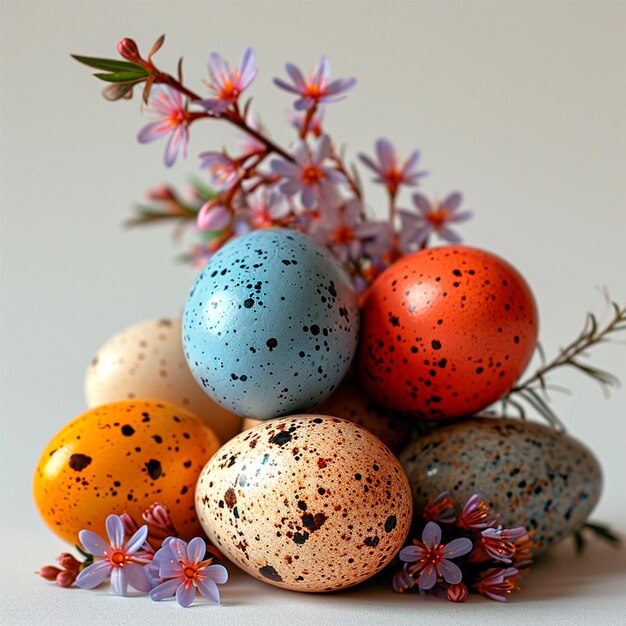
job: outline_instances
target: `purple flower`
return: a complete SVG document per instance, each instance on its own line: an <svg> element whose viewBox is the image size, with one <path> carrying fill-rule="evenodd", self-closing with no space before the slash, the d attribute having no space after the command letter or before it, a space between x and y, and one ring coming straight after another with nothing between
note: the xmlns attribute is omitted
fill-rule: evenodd
<svg viewBox="0 0 626 626"><path fill-rule="evenodd" d="M423 518L427 521L432 521L444 524L451 524L455 522L456 518L454 507L454 503L450 496L450 492L446 491L439 494L434 498L429 500L426 505L422 514Z"/></svg>
<svg viewBox="0 0 626 626"><path fill-rule="evenodd" d="M485 502L483 494L474 494L469 498L460 515L457 523L459 527L468 530L482 530L493 526L496 522L496 517L490 506Z"/></svg>
<svg viewBox="0 0 626 626"><path fill-rule="evenodd" d="M148 124L139 132L138 137L139 142L148 143L156 140L165 135L170 134L166 147L164 159L165 164L168 168L173 165L179 153L186 157L187 146L189 139L189 126L191 119L186 103L179 92L168 87L160 87L155 90L148 103L149 108L158 116L157 120Z"/></svg>
<svg viewBox="0 0 626 626"><path fill-rule="evenodd" d="M467 538L456 538L446 545L441 544L441 530L438 524L431 521L426 524L422 534L422 542L414 540L414 545L403 548L398 555L401 560L408 563L415 563L408 568L408 573L413 576L419 571L418 585L421 590L430 590L437 582L440 576L448 583L455 584L462 581L462 573L458 566L447 559L459 557L469 552L472 548L472 541Z"/></svg>
<svg viewBox="0 0 626 626"><path fill-rule="evenodd" d="M406 210L400 210L401 223L400 248L406 252L411 252L425 245L429 237L435 233L441 238L451 243L457 243L461 241L460 237L448 227L448 223L458 223L463 222L470 218L472 214L467 211L459 213L456 212L460 205L462 200L461 194L455 192L446 197L443 201L435 201L432 205L425 196L417 193L413 195L413 201L419 212L417 214Z"/></svg>
<svg viewBox="0 0 626 626"><path fill-rule="evenodd" d="M305 142L298 142L293 154L295 162L279 159L272 160L271 165L272 172L282 178L278 189L289 198L300 192L301 203L306 209L322 208L328 206L336 206L341 201L335 186L345 182L345 176L336 169L323 166L322 162L332 154L331 142L326 134L318 139L312 154Z"/></svg>
<svg viewBox="0 0 626 626"><path fill-rule="evenodd" d="M288 83L278 78L274 78L274 83L280 88L300 96L294 103L296 110L308 110L320 103L334 102L344 98L343 94L356 84L356 78L342 78L329 82L330 66L327 57L322 57L319 63L310 72L308 79L305 79L299 68L289 62L284 66L293 84Z"/></svg>
<svg viewBox="0 0 626 626"><path fill-rule="evenodd" d="M217 96L198 102L213 114L220 115L230 106L236 102L241 94L254 80L258 71L256 67L256 56L254 50L247 47L243 52L238 66L232 71L220 55L214 52L210 56L208 67L210 79L209 87Z"/></svg>
<svg viewBox="0 0 626 626"><path fill-rule="evenodd" d="M212 185L219 190L225 190L231 188L237 181L239 177L239 169L238 164L222 152L214 151L203 152L199 156L201 160L200 168L209 170Z"/></svg>
<svg viewBox="0 0 626 626"><path fill-rule="evenodd" d="M493 600L502 602L506 601L506 595L510 594L513 590L519 589L516 577L520 572L515 568L511 567L507 568L494 568L486 570L478 580L473 585L478 592Z"/></svg>
<svg viewBox="0 0 626 626"><path fill-rule="evenodd" d="M418 184L420 178L428 174L424 171L420 172L416 171L417 163L419 159L420 155L418 151L414 151L404 163L400 165L398 156L392 144L386 139L379 139L375 144L378 161L378 164L365 154L359 154L360 160L378 175L372 181L386 185L390 195L395 196L400 185L414 186Z"/></svg>
<svg viewBox="0 0 626 626"><path fill-rule="evenodd" d="M516 546L514 542L526 535L526 531L524 527L519 527L511 529L504 529L500 526L497 528L487 528L482 531L480 537L480 547L486 554L490 558L510 564L516 553Z"/></svg>
<svg viewBox="0 0 626 626"><path fill-rule="evenodd" d="M275 191L270 191L265 187L260 187L246 196L246 207L240 211L239 215L245 218L252 228L257 229L270 228L282 223L291 213L291 207L287 198L283 195Z"/></svg>
<svg viewBox="0 0 626 626"><path fill-rule="evenodd" d="M109 515L105 523L109 542L104 541L100 536L89 530L80 530L79 539L84 549L95 557L96 561L81 571L76 579L76 583L80 588L91 589L99 585L110 575L114 595L126 596L128 584L140 591L148 592L151 588L143 567L133 561L133 555L142 547L146 540L149 529L144 525L136 531L128 541L124 543L125 533L124 524L118 515Z"/></svg>
<svg viewBox="0 0 626 626"><path fill-rule="evenodd" d="M154 570L158 564L158 578L162 580L150 593L151 600L158 601L175 596L179 605L185 607L190 606L195 598L197 589L203 597L219 604L220 598L217 584L224 584L228 578L228 571L221 565L212 565L212 559L203 560L206 554L206 543L202 538L196 537L188 543L178 538L171 538L155 555L156 565L151 566L151 580L155 581Z"/></svg>
<svg viewBox="0 0 626 626"><path fill-rule="evenodd" d="M325 110L323 107L319 107L309 122L308 130L317 138L323 134L322 126ZM307 112L295 112L292 110L288 110L287 115L288 119L292 126L297 129L298 133L302 133L307 117Z"/></svg>

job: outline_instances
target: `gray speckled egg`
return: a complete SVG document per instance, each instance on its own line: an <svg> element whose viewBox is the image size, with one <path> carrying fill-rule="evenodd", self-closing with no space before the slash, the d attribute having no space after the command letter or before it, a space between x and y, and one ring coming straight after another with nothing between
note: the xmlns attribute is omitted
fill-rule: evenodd
<svg viewBox="0 0 626 626"><path fill-rule="evenodd" d="M173 318L161 318L142 322L129 327L112 337L97 351L87 370L85 378L85 392L87 403L90 408L126 399L145 398L164 400L188 409L200 416L215 432L223 444L241 430L241 418L217 404L205 393L191 374L184 355L181 333L181 320Z"/></svg>
<svg viewBox="0 0 626 626"><path fill-rule="evenodd" d="M599 498L602 482L601 470L595 457L583 444L569 436L537 423L508 419L474 418L439 428L411 442L399 456L411 484L416 510L422 510L428 499L446 490L462 505L474 493L481 492L500 517L500 523L507 527L522 525L535 532L532 537L537 544L535 555L556 543L584 524Z"/></svg>
<svg viewBox="0 0 626 626"><path fill-rule="evenodd" d="M253 232L226 245L212 258L198 278L187 300L183 321L183 342L188 363L195 378L216 402L242 416L263 419L305 410L324 400L337 386L348 369L356 348L359 318L357 296L346 274L334 258L305 235L287 229L269 229Z"/></svg>
<svg viewBox="0 0 626 626"><path fill-rule="evenodd" d="M195 491L197 515L208 537L230 560L256 578L277 586L293 590L313 592L338 590L358 583L379 572L395 555L402 546L411 522L412 502L409 484L400 464L386 446L366 430L348 421L328 416L297 415L268 421L238 435L218 451L200 474Z"/></svg>

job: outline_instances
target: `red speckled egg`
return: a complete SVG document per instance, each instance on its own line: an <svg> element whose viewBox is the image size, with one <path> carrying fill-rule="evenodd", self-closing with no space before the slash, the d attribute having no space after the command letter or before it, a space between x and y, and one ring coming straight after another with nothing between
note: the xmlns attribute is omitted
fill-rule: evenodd
<svg viewBox="0 0 626 626"><path fill-rule="evenodd" d="M538 322L536 304L527 283L511 265L493 254L466 246L449 246L424 250L401 259L382 274L368 292L362 307L361 340L356 367L364 388L375 401L388 408L420 419L433 420L458 417L478 412L499 399L512 387L527 365L536 345Z"/></svg>

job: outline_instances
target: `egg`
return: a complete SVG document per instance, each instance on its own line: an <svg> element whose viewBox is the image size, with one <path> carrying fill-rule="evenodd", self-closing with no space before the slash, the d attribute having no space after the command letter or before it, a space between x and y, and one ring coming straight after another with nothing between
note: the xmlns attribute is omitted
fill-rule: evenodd
<svg viewBox="0 0 626 626"><path fill-rule="evenodd" d="M198 417L187 410L169 403L140 399L122 401L91 409L69 423L56 434L41 455L34 475L34 498L40 514L51 530L68 543L76 544L79 530L89 529L105 537L105 518L112 513L119 514L126 511L140 524L142 511L156 502L162 503L169 510L174 527L183 539L190 539L202 532L194 511L194 488L199 474L210 457L218 450L220 443L213 431Z"/></svg>
<svg viewBox="0 0 626 626"><path fill-rule="evenodd" d="M463 246L448 246L424 250L401 259L380 275L366 295L362 310L362 334L356 366L363 388L378 403L389 409L420 419L434 420L458 417L478 412L505 395L524 371L535 349L538 329L537 309L530 289L520 274L507 262L488 252Z"/></svg>
<svg viewBox="0 0 626 626"><path fill-rule="evenodd" d="M361 391L352 377L348 376L331 396L310 412L342 418L361 426L377 437L392 450L396 451L404 445L408 439L411 431L411 426L407 421L397 417L388 411L376 405ZM259 424L260 421L247 418L243 420L242 431L247 430Z"/></svg>
<svg viewBox="0 0 626 626"><path fill-rule="evenodd" d="M332 256L303 234L285 229L269 229L256 231L232 241L215 254L198 278L187 300L183 320L183 340L186 356L193 375L213 399L227 409L244 417L266 419L307 409L322 401L336 388L346 372L355 353L358 331L358 306L356 294L347 275Z"/></svg>
<svg viewBox="0 0 626 626"><path fill-rule="evenodd" d="M601 469L592 452L574 438L538 423L512 419L494 418L474 418L438 428L409 444L399 457L411 483L416 511L421 511L428 499L446 490L462 505L473 493L482 493L500 517L500 523L506 527L524 526L533 532L532 538L537 544L536 555L553 545L584 524L598 500L602 485Z"/></svg>
<svg viewBox="0 0 626 626"><path fill-rule="evenodd" d="M409 483L395 456L371 433L351 422L334 417L315 415L297 415L264 422L232 439L209 462L201 473L196 489L196 508L199 520L211 541L234 563L253 576L270 584L292 590L310 592L332 591L355 585L380 571L395 555L402 546L411 522L412 504Z"/></svg>
<svg viewBox="0 0 626 626"><path fill-rule="evenodd" d="M189 370L184 354L182 342L182 324L179 319L166 318L146 321L132 326L110 338L96 353L86 373L85 382L85 394L89 408L125 399L150 398L170 402L188 409L202 417L224 443L240 431L241 418L212 401L197 383Z"/></svg>

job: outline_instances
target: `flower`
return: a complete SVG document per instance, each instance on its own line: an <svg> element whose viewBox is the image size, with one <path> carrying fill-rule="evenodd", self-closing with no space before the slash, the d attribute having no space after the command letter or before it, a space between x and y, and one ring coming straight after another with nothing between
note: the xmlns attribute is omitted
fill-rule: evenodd
<svg viewBox="0 0 626 626"><path fill-rule="evenodd" d="M460 237L446 225L450 223L460 223L470 218L472 214L468 211L455 213L463 200L461 194L456 192L449 195L442 201L435 201L432 205L425 196L417 193L413 195L413 201L419 212L417 214L404 210L399 210L402 224L400 242L401 247L405 252L409 252L425 245L429 237L435 233L441 238L451 243L457 243L461 241Z"/></svg>
<svg viewBox="0 0 626 626"><path fill-rule="evenodd" d="M513 561L513 566L519 570L527 568L532 562L532 549L537 545L531 538L533 531L525 532L525 533L513 541L516 549Z"/></svg>
<svg viewBox="0 0 626 626"><path fill-rule="evenodd" d="M487 558L483 560L494 559L509 564L516 553L516 546L513 542L527 533L524 527L519 527L512 529L504 529L500 526L497 528L488 528L483 530L480 536L478 548L478 552L484 552Z"/></svg>
<svg viewBox="0 0 626 626"><path fill-rule="evenodd" d="M159 87L149 99L149 108L160 117L147 125L138 133L138 140L142 143L148 143L156 140L165 135L170 134L166 147L164 159L165 164L168 168L173 165L179 153L186 157L187 146L189 139L189 126L192 118L187 109L187 104L179 92L168 87Z"/></svg>
<svg viewBox="0 0 626 626"><path fill-rule="evenodd" d="M342 78L329 82L330 66L327 57L322 57L320 61L310 72L308 80L305 79L300 69L290 62L285 65L286 71L294 84L290 84L278 78L274 78L274 83L280 88L300 96L294 103L296 110L307 110L319 104L341 100L345 97L341 95L353 87L356 83L356 78Z"/></svg>
<svg viewBox="0 0 626 626"><path fill-rule="evenodd" d="M206 544L202 538L196 537L188 543L180 539L174 537L158 551L155 559L158 564L160 578L164 580L150 591L150 598L156 602L175 595L179 606L188 607L193 602L197 589L203 597L219 604L220 598L217 584L224 584L228 578L228 571L221 565L212 565L212 559L202 560L206 553Z"/></svg>
<svg viewBox="0 0 626 626"><path fill-rule="evenodd" d="M270 228L278 224L282 224L290 215L291 209L289 202L285 196L275 191L269 191L264 187L260 187L249 194L246 199L246 207L239 214L246 218L250 226L256 229Z"/></svg>
<svg viewBox="0 0 626 626"><path fill-rule="evenodd" d="M201 163L200 168L209 170L212 185L219 190L225 190L231 188L237 181L239 177L239 168L236 162L222 152L214 151L208 151L200 154Z"/></svg>
<svg viewBox="0 0 626 626"><path fill-rule="evenodd" d="M369 168L377 174L372 181L385 184L391 196L395 196L398 190L401 185L414 186L418 184L419 179L427 174L425 171L421 172L415 171L420 155L419 151L414 151L404 163L400 167L398 156L393 146L388 140L383 138L378 140L375 145L377 155L378 159L378 163L374 162L371 158L364 154L359 154L359 159Z"/></svg>
<svg viewBox="0 0 626 626"><path fill-rule="evenodd" d="M230 106L236 103L241 94L254 80L258 71L256 67L256 56L253 48L246 48L243 52L238 66L233 71L218 53L213 52L210 56L208 67L210 78L209 87L217 96L198 102L213 114L220 115Z"/></svg>
<svg viewBox="0 0 626 626"><path fill-rule="evenodd" d="M449 492L445 491L440 493L436 497L429 500L426 505L421 516L427 521L431 521L443 524L451 524L455 522L456 518L454 507L454 503L450 496Z"/></svg>
<svg viewBox="0 0 626 626"><path fill-rule="evenodd" d="M325 110L323 107L319 107L308 123L308 131L316 137L323 135L322 125L322 121L324 117ZM304 125L307 120L307 116L306 112L295 112L292 110L288 110L287 115L288 119L292 126L297 129L299 134L303 132Z"/></svg>
<svg viewBox="0 0 626 626"><path fill-rule="evenodd" d="M507 568L490 568L473 584L474 588L480 593L493 600L502 602L506 601L506 597L511 591L519 589L516 576L520 573L516 568L511 567Z"/></svg>
<svg viewBox="0 0 626 626"><path fill-rule="evenodd" d="M447 559L461 556L469 552L472 548L472 543L470 539L463 537L454 539L446 545L441 544L441 529L437 523L431 521L426 524L422 534L422 541L413 540L415 545L403 548L399 553L399 557L403 562L416 563L408 568L408 573L413 576L419 571L418 585L420 589L425 590L431 589L436 583L440 576L448 583L455 584L462 581L462 573L458 566Z"/></svg>
<svg viewBox="0 0 626 626"><path fill-rule="evenodd" d="M393 580L393 587L395 591L401 593L408 590L413 588L415 584L414 578L408 573L407 568L406 562L402 569L398 570L394 575Z"/></svg>
<svg viewBox="0 0 626 626"><path fill-rule="evenodd" d="M79 539L84 549L95 557L96 561L81 571L76 579L76 583L80 588L91 589L99 585L110 575L114 594L126 596L128 584L140 591L149 591L150 585L145 573L143 567L133 561L133 556L143 545L147 538L148 528L144 525L136 531L128 541L124 544L125 531L123 522L118 515L109 515L105 522L109 543L105 541L97 534L89 530L80 530Z"/></svg>
<svg viewBox="0 0 626 626"><path fill-rule="evenodd" d="M481 530L493 526L496 522L496 517L492 509L485 503L483 494L474 494L469 498L462 511L456 524L460 527L467 530Z"/></svg>
<svg viewBox="0 0 626 626"><path fill-rule="evenodd" d="M279 159L271 160L271 171L283 179L279 186L280 192L290 197L299 192L302 204L307 209L338 204L338 192L334 186L345 182L345 176L336 169L322 166L322 162L331 155L332 151L330 140L326 134L318 139L312 155L305 141L298 142L293 154L295 162Z"/></svg>

